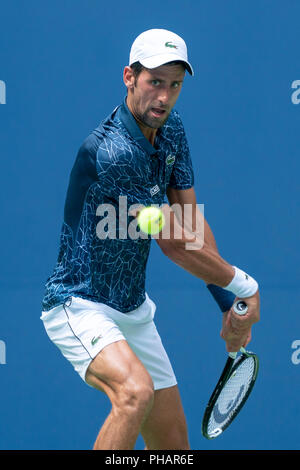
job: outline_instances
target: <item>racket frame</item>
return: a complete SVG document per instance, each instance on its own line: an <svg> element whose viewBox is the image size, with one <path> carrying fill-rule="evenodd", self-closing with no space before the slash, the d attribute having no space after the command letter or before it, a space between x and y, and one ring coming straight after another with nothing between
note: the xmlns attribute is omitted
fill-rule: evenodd
<svg viewBox="0 0 300 470"><path fill-rule="evenodd" d="M232 422L241 410L248 398L256 381L259 367L259 360L257 355L242 348L240 349L241 354L236 360L237 352L229 353L226 363L216 386L209 400L205 410L202 422L202 433L204 437L210 440L213 439L222 433ZM241 403L237 406L228 422L221 428L216 428L216 431L212 434L208 434L208 425L211 414L215 404L228 380L239 366L249 357L254 358L254 372L248 389Z"/></svg>

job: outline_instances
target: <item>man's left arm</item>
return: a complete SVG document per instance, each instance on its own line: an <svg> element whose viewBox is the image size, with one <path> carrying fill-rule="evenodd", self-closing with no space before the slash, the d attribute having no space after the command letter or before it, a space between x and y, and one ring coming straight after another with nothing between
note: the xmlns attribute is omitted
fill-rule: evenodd
<svg viewBox="0 0 300 470"><path fill-rule="evenodd" d="M210 284L215 278L217 286L225 286L224 282L219 282L215 272L219 264L221 270L224 270L223 279L225 274L226 268L232 268L219 254L215 238L209 225L197 206L196 195L193 187L182 190L176 189L169 186L167 190L167 195L170 205L167 209L172 212L172 206L177 205L181 208L182 219L179 222L176 217L170 218L171 232L169 239L164 239L160 237L156 240L164 254L180 266L191 273L203 279L206 284ZM242 346L246 346L251 338L251 325L259 320L259 292L254 295L246 299L249 306L249 314L245 317L238 317L231 308L223 313L223 323L221 333L221 337L225 340L228 352L237 350ZM184 215L187 211L191 219L188 224L190 228L186 234L186 227L182 227L183 239L176 241L172 235L175 222L182 226L184 221L186 222ZM198 246L200 239L201 248L195 251L185 249L187 240L192 240L198 241ZM197 233L200 227L201 234ZM228 285L231 279L229 273L229 278ZM203 258L199 264L200 257ZM183 237L187 235L187 239Z"/></svg>
<svg viewBox="0 0 300 470"><path fill-rule="evenodd" d="M184 206L190 204L193 208L192 212L193 216L193 220L192 224L194 229L196 228L196 217L197 203L195 191L193 187L185 190L178 190L173 188L169 186L167 190L167 195L170 205L176 204L180 204L181 207L184 211ZM203 218L204 226L203 225L204 238L204 242L213 249L218 252L216 241L212 231L210 227L205 218Z"/></svg>

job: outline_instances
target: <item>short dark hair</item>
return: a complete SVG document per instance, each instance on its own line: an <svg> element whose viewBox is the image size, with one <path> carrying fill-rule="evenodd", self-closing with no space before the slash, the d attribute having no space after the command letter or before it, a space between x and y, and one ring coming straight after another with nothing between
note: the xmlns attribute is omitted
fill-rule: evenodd
<svg viewBox="0 0 300 470"><path fill-rule="evenodd" d="M143 70L148 70L147 68L142 65L139 61L137 61L130 66L133 71L135 79L137 79L140 74ZM172 66L175 65L182 65L182 66L186 71L186 67L183 61L177 60L176 61L172 61L165 64L164 65Z"/></svg>

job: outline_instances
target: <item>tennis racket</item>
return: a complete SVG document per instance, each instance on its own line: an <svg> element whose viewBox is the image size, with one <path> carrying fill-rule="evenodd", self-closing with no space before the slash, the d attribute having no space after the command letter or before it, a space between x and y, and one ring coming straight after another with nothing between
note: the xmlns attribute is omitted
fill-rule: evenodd
<svg viewBox="0 0 300 470"><path fill-rule="evenodd" d="M206 407L202 423L202 435L208 439L213 439L220 435L230 424L235 418L242 408L249 396L255 383L258 374L259 362L257 355L242 348L238 352L230 352L223 371ZM245 315L249 309L245 302L240 300L236 302L233 306L234 311L239 315Z"/></svg>

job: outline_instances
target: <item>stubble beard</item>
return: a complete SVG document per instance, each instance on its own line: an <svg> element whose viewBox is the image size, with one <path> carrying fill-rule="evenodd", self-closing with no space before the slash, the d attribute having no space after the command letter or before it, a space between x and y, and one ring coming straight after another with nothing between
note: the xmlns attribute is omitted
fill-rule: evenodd
<svg viewBox="0 0 300 470"><path fill-rule="evenodd" d="M139 117L138 118L142 124L153 129L157 129L163 126L167 120L169 116L168 112L162 119L156 118L152 118L148 115L151 111L151 109L148 110L143 113L139 113L137 117Z"/></svg>

